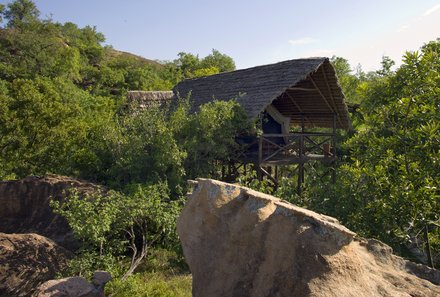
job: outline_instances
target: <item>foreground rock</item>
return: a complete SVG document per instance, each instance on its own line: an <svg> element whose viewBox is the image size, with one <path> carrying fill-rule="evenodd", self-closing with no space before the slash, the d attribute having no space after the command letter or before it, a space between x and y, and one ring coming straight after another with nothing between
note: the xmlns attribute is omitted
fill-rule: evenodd
<svg viewBox="0 0 440 297"><path fill-rule="evenodd" d="M91 283L81 277L71 277L62 279L52 280L46 282L41 285L38 289L36 295L38 297L73 297L71 296L80 297L104 297L104 288L106 283L112 279L110 274L104 271L95 272Z"/></svg>
<svg viewBox="0 0 440 297"><path fill-rule="evenodd" d="M54 214L50 208L49 203L52 198L62 200L66 195L66 191L73 187L77 189L79 193L85 194L96 191L100 188L93 184L67 177L52 175L41 177L30 177L20 180L4 181L0 182L0 232L9 233L36 233L52 239L59 244L73 250L76 246L73 234L66 221L61 217Z"/></svg>
<svg viewBox="0 0 440 297"><path fill-rule="evenodd" d="M71 255L70 252L59 246L51 240L36 234L8 234L0 233L0 296L30 296L35 289L43 282L55 277L56 273L65 268L67 260Z"/></svg>
<svg viewBox="0 0 440 297"><path fill-rule="evenodd" d="M295 296L334 297L353 296L359 297L386 296L440 296L440 272L421 265L414 264L392 254L391 248L380 242L373 240L356 239L355 234L341 225L333 218L321 215L292 205L277 198L241 187L212 180L199 179L198 183L184 208L178 221L178 232L182 242L184 254L193 276L193 296Z"/></svg>

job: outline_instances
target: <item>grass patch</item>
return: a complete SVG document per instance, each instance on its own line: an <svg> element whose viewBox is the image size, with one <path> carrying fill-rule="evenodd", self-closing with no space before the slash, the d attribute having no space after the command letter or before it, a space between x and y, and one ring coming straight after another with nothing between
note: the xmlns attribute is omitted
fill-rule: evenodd
<svg viewBox="0 0 440 297"><path fill-rule="evenodd" d="M192 278L190 274L181 274L172 276L166 275L161 272L146 272L144 273L138 273L130 277L124 281L116 279L107 284L106 289L106 296L123 297L192 297Z"/></svg>
<svg viewBox="0 0 440 297"><path fill-rule="evenodd" d="M178 253L164 249L153 249L147 260L138 267L135 274L124 281L118 278L113 280L106 285L106 296L121 297L188 297L192 296L192 277L182 257Z"/></svg>

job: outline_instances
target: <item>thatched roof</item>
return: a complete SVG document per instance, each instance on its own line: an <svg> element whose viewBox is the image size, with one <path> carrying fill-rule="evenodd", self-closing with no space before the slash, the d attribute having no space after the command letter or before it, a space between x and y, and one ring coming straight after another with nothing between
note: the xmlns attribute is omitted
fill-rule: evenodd
<svg viewBox="0 0 440 297"><path fill-rule="evenodd" d="M302 116L306 126L313 127L333 127L335 114L337 128L350 129L351 125L348 115L347 107L344 100L344 96L338 82L335 71L328 58L309 58L292 60L240 70L218 74L200 78L184 80L174 88L174 92L181 97L185 97L189 94L195 108L212 100L230 100L235 98L247 113L250 118L256 118L270 103L275 107L285 116L291 118L291 124L300 125Z"/></svg>
<svg viewBox="0 0 440 297"><path fill-rule="evenodd" d="M174 95L172 91L128 91L127 98L127 102L129 107L137 111L147 109L153 107L161 107L172 100L173 96Z"/></svg>

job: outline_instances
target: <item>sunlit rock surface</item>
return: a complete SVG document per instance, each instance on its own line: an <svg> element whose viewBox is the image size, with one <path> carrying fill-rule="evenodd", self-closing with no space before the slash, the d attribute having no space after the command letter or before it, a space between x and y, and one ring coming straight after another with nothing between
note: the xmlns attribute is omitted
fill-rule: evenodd
<svg viewBox="0 0 440 297"><path fill-rule="evenodd" d="M193 297L217 296L302 296L329 297L354 296L358 297L385 296L440 296L440 275L439 271L409 262L392 254L391 248L379 241L359 239L355 238L355 234L340 224L336 219L294 206L277 198L242 187L208 179L199 179L183 210L178 221L178 231L183 247L184 254L193 276Z"/></svg>

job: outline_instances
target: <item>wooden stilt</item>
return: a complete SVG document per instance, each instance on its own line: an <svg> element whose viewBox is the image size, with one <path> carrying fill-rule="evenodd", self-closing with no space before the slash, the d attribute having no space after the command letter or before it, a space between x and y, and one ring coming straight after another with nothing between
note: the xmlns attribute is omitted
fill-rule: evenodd
<svg viewBox="0 0 440 297"><path fill-rule="evenodd" d="M298 167L298 172L297 187L297 191L298 195L301 195L302 193L302 186L304 174L304 166L303 164L299 164Z"/></svg>
<svg viewBox="0 0 440 297"><path fill-rule="evenodd" d="M263 152L263 137L260 137L259 140L258 160L257 169L257 176L259 181L262 181L263 177L263 174L261 168L262 164Z"/></svg>
<svg viewBox="0 0 440 297"><path fill-rule="evenodd" d="M332 153L335 158L336 155L336 141L337 125L336 120L337 116L335 112L333 115L333 128L332 147ZM336 162L335 160L332 164L332 183L335 184L336 184Z"/></svg>

